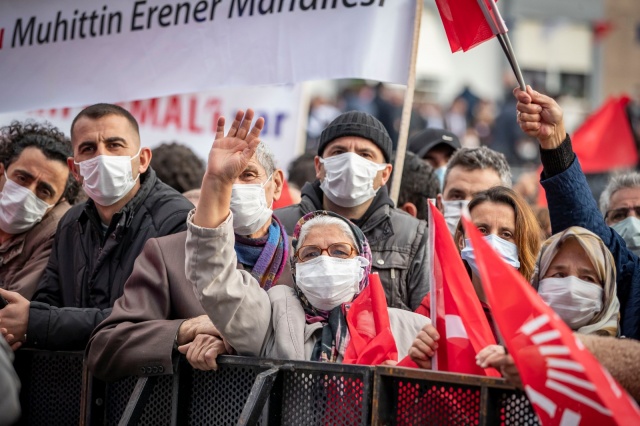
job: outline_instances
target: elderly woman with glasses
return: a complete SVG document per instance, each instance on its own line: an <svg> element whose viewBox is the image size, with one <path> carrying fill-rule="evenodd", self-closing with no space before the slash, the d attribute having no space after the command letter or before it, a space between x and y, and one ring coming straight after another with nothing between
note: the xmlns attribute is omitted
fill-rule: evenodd
<svg viewBox="0 0 640 426"><path fill-rule="evenodd" d="M368 243L361 230L348 220L334 213L323 211L311 212L298 221L292 240L293 252L291 263L295 284L294 288L275 285L266 293L252 275L235 267L237 262L234 248L233 215L230 210L231 186L255 151L263 124L261 117L251 129L253 114L250 109L244 117L239 112L226 138L223 133L224 119L218 121L218 133L210 153L199 205L188 221L188 233L186 247L186 275L196 289L205 310L225 340L238 354L286 359L341 362L349 341L349 328L345 317L352 303L368 284L371 257ZM389 308L391 330L395 339L399 358L404 357L417 334L431 320L411 312Z"/></svg>

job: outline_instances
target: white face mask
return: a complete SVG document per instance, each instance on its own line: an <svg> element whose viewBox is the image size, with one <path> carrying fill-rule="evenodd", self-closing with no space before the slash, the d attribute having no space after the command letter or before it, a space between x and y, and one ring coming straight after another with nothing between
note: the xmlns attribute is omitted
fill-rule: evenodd
<svg viewBox="0 0 640 426"><path fill-rule="evenodd" d="M102 206L110 206L116 203L126 196L135 185L140 175L139 172L134 180L131 161L140 155L141 147L134 157L124 156L116 156L100 155L94 158L80 162L75 164L79 166L79 173L83 179L83 187L88 196L96 203Z"/></svg>
<svg viewBox="0 0 640 426"><path fill-rule="evenodd" d="M32 191L10 180L5 171L5 183L2 192L0 192L0 229L9 234L16 235L28 231L40 221L46 213L49 208L53 207L37 197Z"/></svg>
<svg viewBox="0 0 640 426"><path fill-rule="evenodd" d="M640 219L631 216L611 226L624 240L628 249L640 257Z"/></svg>
<svg viewBox="0 0 640 426"><path fill-rule="evenodd" d="M493 247L496 252L498 252L505 262L516 269L520 267L520 263L518 259L518 253L516 245L492 234L483 237L488 244ZM467 262L474 273L478 276L480 275L477 265L474 251L471 245L470 239L465 239L465 246L461 251L461 258Z"/></svg>
<svg viewBox="0 0 640 426"><path fill-rule="evenodd" d="M460 219L462 210L465 207L469 204L469 200L458 200L450 201L442 200L444 211L444 217L451 235L454 235Z"/></svg>
<svg viewBox="0 0 640 426"><path fill-rule="evenodd" d="M266 197L264 187L272 177L271 176L262 184L233 184L230 208L233 215L233 225L235 233L239 235L249 235L254 233L264 225L267 221L271 219L273 212L266 204Z"/></svg>
<svg viewBox="0 0 640 426"><path fill-rule="evenodd" d="M349 152L319 160L324 166L325 176L320 186L327 198L338 206L348 208L360 205L374 197L378 190L373 188L373 181L379 171L385 169L386 164L378 164L365 159L354 153Z"/></svg>
<svg viewBox="0 0 640 426"><path fill-rule="evenodd" d="M542 279L539 283L538 293L541 297L563 320L572 330L576 330L588 324L603 309L603 296L604 292L602 287L596 284L584 281L574 276L568 276L563 278L548 278Z"/></svg>
<svg viewBox="0 0 640 426"><path fill-rule="evenodd" d="M307 298L313 307L322 310L329 311L342 304L352 300L359 290L359 284L363 277L364 271L363 267L369 264L368 260L363 257L357 256L351 259L340 259L322 255L314 259L304 262L297 263L295 267L296 279L296 284Z"/></svg>

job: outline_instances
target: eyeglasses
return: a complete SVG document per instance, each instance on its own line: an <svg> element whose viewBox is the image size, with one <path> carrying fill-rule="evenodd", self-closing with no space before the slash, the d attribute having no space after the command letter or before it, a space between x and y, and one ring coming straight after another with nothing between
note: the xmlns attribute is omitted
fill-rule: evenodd
<svg viewBox="0 0 640 426"><path fill-rule="evenodd" d="M640 218L640 206L634 206L632 207L626 207L610 210L605 214L605 219L607 219L611 222L615 223L623 220L630 216L632 211L633 211L635 217Z"/></svg>
<svg viewBox="0 0 640 426"><path fill-rule="evenodd" d="M357 252L355 248L349 243L335 243L330 245L326 248L322 248L318 246L312 245L303 246L299 248L295 255L302 263L316 258L322 255L322 253L326 251L329 256L334 258L347 259L351 257L354 252Z"/></svg>

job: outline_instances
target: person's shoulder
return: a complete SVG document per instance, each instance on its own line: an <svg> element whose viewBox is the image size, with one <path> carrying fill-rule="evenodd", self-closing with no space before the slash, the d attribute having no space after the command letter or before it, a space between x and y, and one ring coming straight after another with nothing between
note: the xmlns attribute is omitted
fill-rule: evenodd
<svg viewBox="0 0 640 426"><path fill-rule="evenodd" d="M189 212L194 208L193 204L182 195L174 189L163 183L158 179L154 186L147 196L144 202L144 209L140 209L137 214L148 215L156 228L160 229L168 226L172 228L183 222L186 230L186 220Z"/></svg>
<svg viewBox="0 0 640 426"><path fill-rule="evenodd" d="M163 253L168 252L172 252L176 250L182 250L184 253L187 235L187 231L183 231L176 233L150 239L147 243L148 245L152 241L156 244Z"/></svg>
<svg viewBox="0 0 640 426"><path fill-rule="evenodd" d="M393 208L389 208L389 217L395 232L401 232L407 234L416 234L423 235L427 226L426 221L413 217L401 209Z"/></svg>
<svg viewBox="0 0 640 426"><path fill-rule="evenodd" d="M59 220L58 225L58 229L61 229L74 223L80 218L84 211L86 206L87 201L83 201L85 202L78 203L72 206L63 214Z"/></svg>
<svg viewBox="0 0 640 426"><path fill-rule="evenodd" d="M283 301L290 297L297 297L295 290L291 287L284 285L277 285L270 288L267 292L272 303L272 304L277 301Z"/></svg>

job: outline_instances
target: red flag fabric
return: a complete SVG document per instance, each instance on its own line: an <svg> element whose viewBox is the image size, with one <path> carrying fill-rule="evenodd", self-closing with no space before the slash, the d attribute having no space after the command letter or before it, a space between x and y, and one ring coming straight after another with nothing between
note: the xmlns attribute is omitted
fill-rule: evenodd
<svg viewBox="0 0 640 426"><path fill-rule="evenodd" d="M369 274L369 284L350 306L346 317L350 335L350 340L346 348L343 363L348 364L378 365L387 360L398 361L398 356L396 344L391 330L386 299L382 285L378 274Z"/></svg>
<svg viewBox="0 0 640 426"><path fill-rule="evenodd" d="M580 161L584 173L602 173L616 168L637 166L639 159L634 137L626 111L626 107L631 100L627 95L616 98L609 98L598 110L588 117L582 125L574 133L572 140L573 149Z"/></svg>
<svg viewBox="0 0 640 426"><path fill-rule="evenodd" d="M435 0L452 52L456 52L460 50L466 51L494 37L492 30L476 0Z"/></svg>
<svg viewBox="0 0 640 426"><path fill-rule="evenodd" d="M274 200L272 208L274 210L292 205L292 199L289 190L288 182L284 178L282 192L279 200Z"/></svg>
<svg viewBox="0 0 640 426"><path fill-rule="evenodd" d="M417 311L430 317L440 335L439 347L433 360L435 370L458 373L501 377L494 368L483 369L476 365L475 355L486 346L496 343L493 333L445 221L444 217L434 205L430 202L429 233L429 240L431 276L431 292Z"/></svg>
<svg viewBox="0 0 640 426"><path fill-rule="evenodd" d="M466 233L471 239L484 290L490 304L494 308L493 313L502 337L517 366L526 392L543 425L614 424L623 425L640 424L640 412L637 405L573 334L567 325L542 300L530 284L513 268L505 263L502 259L487 243L469 219L462 217Z"/></svg>

